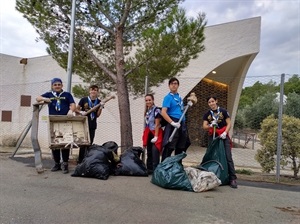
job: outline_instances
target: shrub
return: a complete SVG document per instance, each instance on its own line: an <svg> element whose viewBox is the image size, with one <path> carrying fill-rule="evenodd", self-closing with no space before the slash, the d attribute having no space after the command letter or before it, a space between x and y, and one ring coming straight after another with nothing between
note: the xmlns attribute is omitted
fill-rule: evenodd
<svg viewBox="0 0 300 224"><path fill-rule="evenodd" d="M299 173L300 165L300 119L291 116L283 115L282 126L282 145L281 158L280 165L283 167L291 165L291 167L294 173L294 177L297 178L297 174ZM269 172L275 169L275 162L277 150L277 141L278 123L278 119L275 118L273 114L265 119L263 121L261 125L261 130L259 136L262 145L262 149L258 150L255 158L260 164L264 172Z"/></svg>

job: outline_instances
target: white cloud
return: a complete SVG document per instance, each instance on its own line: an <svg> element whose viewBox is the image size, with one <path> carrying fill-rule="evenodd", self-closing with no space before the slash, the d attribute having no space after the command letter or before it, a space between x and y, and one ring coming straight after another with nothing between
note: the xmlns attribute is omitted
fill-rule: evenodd
<svg viewBox="0 0 300 224"><path fill-rule="evenodd" d="M0 41L1 39L0 48L0 52L5 54L22 57L35 57L40 56L47 55L46 48L46 44L42 41L36 42L38 35L34 28L32 26L15 8L15 1L0 0L0 34Z"/></svg>
<svg viewBox="0 0 300 224"><path fill-rule="evenodd" d="M208 25L212 25L229 22L242 19L260 16L262 19L260 52L252 63L247 76L259 76L263 77L268 76L278 76L283 73L290 74L300 74L300 0L245 0L241 1L233 0L186 0L183 5L187 10L188 15L194 16L199 12L205 12L208 21Z"/></svg>

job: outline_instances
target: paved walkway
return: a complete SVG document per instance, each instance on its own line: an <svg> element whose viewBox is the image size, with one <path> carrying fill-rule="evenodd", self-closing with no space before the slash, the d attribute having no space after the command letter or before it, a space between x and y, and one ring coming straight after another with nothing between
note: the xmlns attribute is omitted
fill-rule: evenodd
<svg viewBox="0 0 300 224"><path fill-rule="evenodd" d="M171 224L196 224L200 223L209 224L227 224L270 223L282 224L289 223L294 224L299 223L300 199L299 189L292 191L285 185L283 189L262 188L261 184L255 187L239 182L239 189L233 189L228 186L218 187L210 191L200 193L196 193L177 190L168 190L157 186L151 183L151 176L145 177L111 176L106 181L93 178L86 178L74 177L57 172L49 172L53 162L50 158L49 150L44 150L43 157L43 164L46 169L44 173L38 175L35 171L32 149L22 150L12 159L8 158L13 148L8 149L2 148L0 155L0 211L1 223L43 224L48 223L63 223L68 224L78 223L93 224L97 223L106 224L122 224L126 223L137 224L154 224L158 223ZM186 161L196 161L201 158L200 149L190 149ZM71 164L73 170L75 165ZM72 154L75 156L75 149Z"/></svg>

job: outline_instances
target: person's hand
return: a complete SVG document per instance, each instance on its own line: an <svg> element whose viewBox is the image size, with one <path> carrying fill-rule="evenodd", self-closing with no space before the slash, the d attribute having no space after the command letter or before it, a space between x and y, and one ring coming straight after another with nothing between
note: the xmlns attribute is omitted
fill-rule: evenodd
<svg viewBox="0 0 300 224"><path fill-rule="evenodd" d="M217 120L214 119L209 126L212 127L216 127L217 125Z"/></svg>
<svg viewBox="0 0 300 224"><path fill-rule="evenodd" d="M151 143L155 143L157 141L158 137L156 135L155 137L151 139Z"/></svg>
<svg viewBox="0 0 300 224"><path fill-rule="evenodd" d="M228 133L224 132L220 135L220 138L225 139L226 139L227 134Z"/></svg>
<svg viewBox="0 0 300 224"><path fill-rule="evenodd" d="M72 117L73 115L73 111L71 110L69 110L67 114L68 117Z"/></svg>
<svg viewBox="0 0 300 224"><path fill-rule="evenodd" d="M104 102L100 102L100 109L103 109L105 104Z"/></svg>
<svg viewBox="0 0 300 224"><path fill-rule="evenodd" d="M87 112L85 111L80 111L80 115L85 116L87 115Z"/></svg>
<svg viewBox="0 0 300 224"><path fill-rule="evenodd" d="M178 122L174 122L173 120L170 124L174 127L178 129L180 128L181 124Z"/></svg>
<svg viewBox="0 0 300 224"><path fill-rule="evenodd" d="M43 101L46 103L50 103L51 101L51 99L49 98L43 97Z"/></svg>

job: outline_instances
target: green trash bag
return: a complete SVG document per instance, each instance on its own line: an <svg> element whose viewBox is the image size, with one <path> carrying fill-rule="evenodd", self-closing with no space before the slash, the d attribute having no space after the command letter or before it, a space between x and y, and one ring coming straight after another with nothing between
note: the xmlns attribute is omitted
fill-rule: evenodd
<svg viewBox="0 0 300 224"><path fill-rule="evenodd" d="M190 191L193 191L193 189L186 173L182 164L181 165L181 160L186 157L186 153L182 151L182 153L177 155L166 158L162 163L158 164L152 175L152 177L151 182L156 185L164 188L171 189Z"/></svg>
<svg viewBox="0 0 300 224"><path fill-rule="evenodd" d="M217 177L221 180L222 184L220 185L226 185L229 183L228 168L227 161L225 153L225 149L224 144L221 138L217 137L211 143L208 147L202 161L198 167L198 169L215 173Z"/></svg>

